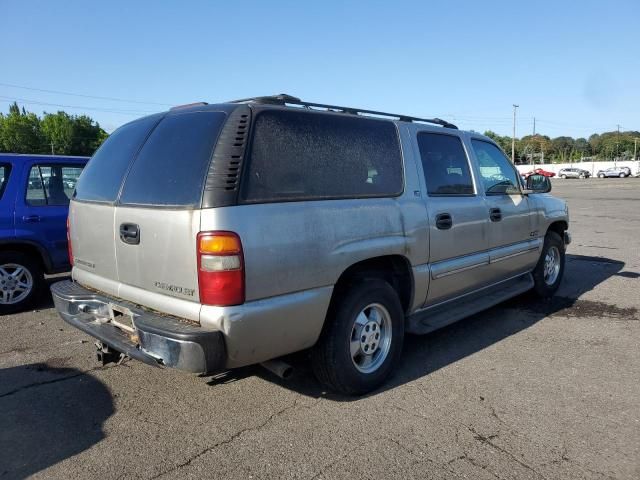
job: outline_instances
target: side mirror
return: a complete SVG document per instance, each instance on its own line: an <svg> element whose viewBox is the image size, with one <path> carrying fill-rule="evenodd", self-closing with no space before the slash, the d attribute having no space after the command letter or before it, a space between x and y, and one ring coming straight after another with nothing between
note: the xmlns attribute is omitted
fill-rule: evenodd
<svg viewBox="0 0 640 480"><path fill-rule="evenodd" d="M550 192L552 187L549 178L545 176L537 174L527 176L526 183L526 187L527 193L546 193Z"/></svg>

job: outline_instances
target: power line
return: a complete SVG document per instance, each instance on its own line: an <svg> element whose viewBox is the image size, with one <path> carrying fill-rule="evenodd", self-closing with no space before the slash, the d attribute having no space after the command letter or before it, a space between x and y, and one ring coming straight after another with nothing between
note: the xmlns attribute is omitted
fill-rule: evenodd
<svg viewBox="0 0 640 480"><path fill-rule="evenodd" d="M174 106L171 104L155 102L150 102L135 100L125 99L114 97L98 96L74 93L54 90L43 89L23 86L19 85L4 83L0 83L0 87L1 86L16 88L34 91L79 97L113 101L129 103L142 104L154 105L163 106Z"/></svg>
<svg viewBox="0 0 640 480"><path fill-rule="evenodd" d="M84 110L90 110L104 112L121 114L138 116L153 113L157 113L157 111L133 110L117 109L113 109L97 107L93 107L78 105L70 105L46 102L35 100L0 95L0 99L8 100L16 102L21 102L26 104L52 106L64 108L70 108Z"/></svg>

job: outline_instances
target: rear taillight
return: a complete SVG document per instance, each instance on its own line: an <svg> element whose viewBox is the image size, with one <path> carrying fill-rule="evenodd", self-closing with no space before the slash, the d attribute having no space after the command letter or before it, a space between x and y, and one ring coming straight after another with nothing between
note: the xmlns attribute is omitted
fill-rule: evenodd
<svg viewBox="0 0 640 480"><path fill-rule="evenodd" d="M244 300L245 289L244 284L244 267L241 241L236 233L223 231L215 231L213 232L200 232L197 236L197 255L200 302L207 305L226 306L242 304Z"/></svg>
<svg viewBox="0 0 640 480"><path fill-rule="evenodd" d="M72 247L70 231L70 223L69 218L68 216L66 222L67 238L68 252L69 262L72 267L74 265L74 261Z"/></svg>

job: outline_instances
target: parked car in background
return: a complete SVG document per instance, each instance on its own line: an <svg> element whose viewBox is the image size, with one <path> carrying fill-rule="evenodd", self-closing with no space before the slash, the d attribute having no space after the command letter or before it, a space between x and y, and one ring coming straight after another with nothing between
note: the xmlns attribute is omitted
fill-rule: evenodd
<svg viewBox="0 0 640 480"><path fill-rule="evenodd" d="M540 175L551 178L551 177L555 177L557 175L553 172L547 171L541 168L537 168L533 170L524 174L523 175L525 179L532 175Z"/></svg>
<svg viewBox="0 0 640 480"><path fill-rule="evenodd" d="M69 270L66 229L68 205L75 189L75 181L79 176L89 158L85 157L34 155L0 154L0 315L29 307L36 300L44 285L44 273L50 274Z"/></svg>
<svg viewBox="0 0 640 480"><path fill-rule="evenodd" d="M597 171L597 177L601 178L616 177L622 178L631 176L631 171L629 167L612 167L610 168Z"/></svg>
<svg viewBox="0 0 640 480"><path fill-rule="evenodd" d="M564 168L559 170L558 177L563 179L570 178L582 178L580 179L588 178L591 176L590 172L586 170L578 168Z"/></svg>
<svg viewBox="0 0 640 480"><path fill-rule="evenodd" d="M195 104L136 120L117 129L95 153L79 181L69 211L70 252L73 260L72 279L51 286L56 308L65 321L97 339L102 362L118 361L122 353L154 366L172 367L196 373L207 373L258 363L274 366L273 358L309 348L314 374L331 389L348 394L362 394L379 386L398 365L405 332L425 334L533 288L542 298L553 295L562 280L569 218L566 202L549 195L550 179L539 175L529 177L523 190L515 167L494 141L477 133L461 131L448 122L304 102L291 96L281 95L211 105Z"/></svg>

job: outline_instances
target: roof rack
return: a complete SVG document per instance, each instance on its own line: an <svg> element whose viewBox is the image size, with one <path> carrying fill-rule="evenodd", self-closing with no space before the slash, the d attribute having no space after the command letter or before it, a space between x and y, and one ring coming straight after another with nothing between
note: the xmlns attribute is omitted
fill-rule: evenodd
<svg viewBox="0 0 640 480"><path fill-rule="evenodd" d="M299 105L308 108L322 108L334 112L340 112L348 114L358 115L362 114L396 118L400 121L409 122L421 122L435 124L446 128L455 129L459 128L455 125L442 119L436 118L428 119L403 115L370 110L317 103L303 101L299 98L284 93L278 95L253 97L235 100L226 103L255 103L287 106L287 104L292 105Z"/></svg>

